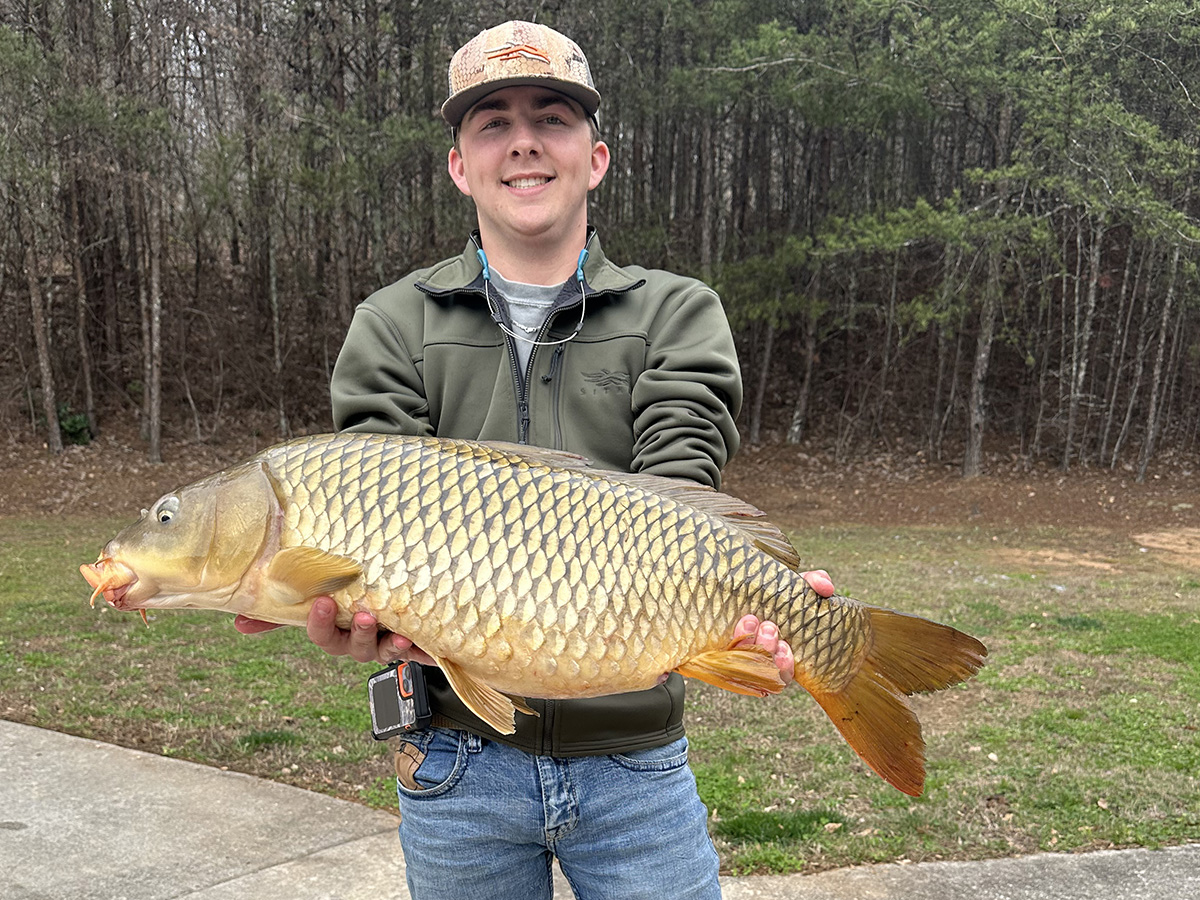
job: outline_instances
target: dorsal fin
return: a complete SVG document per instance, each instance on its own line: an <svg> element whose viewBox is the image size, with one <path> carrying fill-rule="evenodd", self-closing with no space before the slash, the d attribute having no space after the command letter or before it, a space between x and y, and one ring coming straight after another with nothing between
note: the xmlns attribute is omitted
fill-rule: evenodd
<svg viewBox="0 0 1200 900"><path fill-rule="evenodd" d="M756 546L789 568L798 571L801 563L797 552L780 529L765 518L766 514L748 502L691 481L641 473L633 474L605 472L605 476L642 488L685 504L711 515L719 516L748 535Z"/></svg>
<svg viewBox="0 0 1200 900"><path fill-rule="evenodd" d="M564 451L500 441L485 441L484 445L499 452L524 459L531 463L566 469L588 469L596 478L622 482L693 507L708 514L721 517L747 534L756 546L789 568L798 571L801 563L797 552L779 528L766 520L764 512L742 500L688 480L642 473L629 473L593 468L591 461L586 457Z"/></svg>
<svg viewBox="0 0 1200 900"><path fill-rule="evenodd" d="M541 464L556 468L575 469L593 468L592 461L587 457L565 451L503 441L479 441L478 444L504 454L521 458L532 464Z"/></svg>

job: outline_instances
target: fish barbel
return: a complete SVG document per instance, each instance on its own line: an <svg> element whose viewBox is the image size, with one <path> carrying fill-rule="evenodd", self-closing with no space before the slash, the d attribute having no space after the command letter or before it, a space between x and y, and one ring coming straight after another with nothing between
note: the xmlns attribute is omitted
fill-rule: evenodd
<svg viewBox="0 0 1200 900"><path fill-rule="evenodd" d="M721 492L673 479L601 470L570 454L524 446L434 438L341 434L304 437L271 447L251 459L164 496L107 544L96 563L80 567L95 593L119 609L212 608L277 623L304 625L314 598L330 594L337 603L341 628L361 609L375 615L380 627L407 636L436 660L465 704L500 733L513 733L515 711L529 711L521 699L585 697L647 689L672 670L733 691L762 696L783 689L780 673L766 650L734 646L734 626L747 612L775 622L794 651L796 680L817 700L857 754L900 791L919 796L925 779L921 728L904 695L947 687L973 675L988 653L980 642L950 627L842 597L820 598L799 575L799 557L784 535L755 508Z"/></svg>

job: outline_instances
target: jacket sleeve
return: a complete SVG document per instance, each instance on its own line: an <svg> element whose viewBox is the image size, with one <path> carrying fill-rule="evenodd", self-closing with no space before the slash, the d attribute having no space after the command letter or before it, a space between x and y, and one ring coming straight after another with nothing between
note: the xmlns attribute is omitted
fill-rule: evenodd
<svg viewBox="0 0 1200 900"><path fill-rule="evenodd" d="M357 308L332 374L330 387L334 425L340 431L425 435L433 434L421 370L423 360L412 352L400 330L385 313L368 299Z"/></svg>
<svg viewBox="0 0 1200 900"><path fill-rule="evenodd" d="M688 287L673 294L664 302L654 319L647 349L646 368L633 386L634 438L632 471L688 479L720 489L720 471L741 445L734 421L742 404L741 373L729 324L717 294L701 282L690 282Z"/></svg>

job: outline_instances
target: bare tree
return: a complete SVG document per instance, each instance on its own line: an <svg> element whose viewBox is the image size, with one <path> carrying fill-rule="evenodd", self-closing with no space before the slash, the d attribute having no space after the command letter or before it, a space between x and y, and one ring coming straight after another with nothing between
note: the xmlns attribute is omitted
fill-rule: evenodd
<svg viewBox="0 0 1200 900"><path fill-rule="evenodd" d="M1160 427L1160 396L1163 390L1163 371L1173 303L1175 294L1181 254L1181 246L1176 244L1172 257L1170 278L1162 307L1160 325L1158 331L1158 344L1151 382L1151 390L1145 436L1139 457L1137 479L1139 483L1144 481L1147 469L1153 454Z"/></svg>
<svg viewBox="0 0 1200 900"><path fill-rule="evenodd" d="M39 279L40 270L36 245L36 226L30 219L26 204L19 202L13 205L12 213L17 223L23 251L23 261L31 311L31 320L36 345L41 392L42 410L46 424L47 447L52 454L58 455L64 450L59 424L54 374L45 311L45 303Z"/></svg>

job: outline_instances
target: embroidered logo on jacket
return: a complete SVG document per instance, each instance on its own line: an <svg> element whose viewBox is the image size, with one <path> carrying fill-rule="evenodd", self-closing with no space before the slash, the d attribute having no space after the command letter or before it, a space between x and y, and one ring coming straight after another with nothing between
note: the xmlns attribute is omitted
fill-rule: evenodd
<svg viewBox="0 0 1200 900"><path fill-rule="evenodd" d="M630 375L626 372L615 372L604 369L597 372L585 372L581 374L584 380L595 386L595 389L608 393L615 391L629 392L630 386Z"/></svg>

